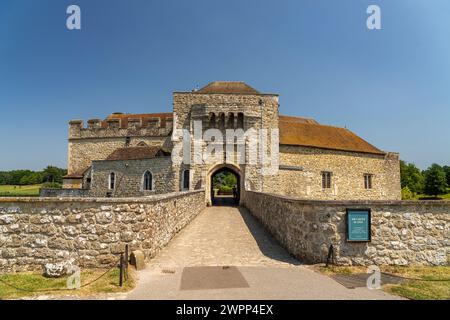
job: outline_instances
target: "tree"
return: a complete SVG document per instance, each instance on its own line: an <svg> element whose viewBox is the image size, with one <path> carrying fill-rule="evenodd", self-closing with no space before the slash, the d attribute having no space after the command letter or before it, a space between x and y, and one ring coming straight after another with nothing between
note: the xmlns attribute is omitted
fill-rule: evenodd
<svg viewBox="0 0 450 320"><path fill-rule="evenodd" d="M447 166L447 165L443 167L444 170L446 175L446 179L448 187L450 187L450 166Z"/></svg>
<svg viewBox="0 0 450 320"><path fill-rule="evenodd" d="M425 172L425 194L437 196L441 194L445 194L447 191L447 186L448 188L445 172L443 168L437 164L432 164Z"/></svg>
<svg viewBox="0 0 450 320"><path fill-rule="evenodd" d="M419 169L412 163L408 163L404 161L400 161L401 185L402 188L408 187L408 189L414 193L421 193L424 191L425 183L425 179L420 169Z"/></svg>
<svg viewBox="0 0 450 320"><path fill-rule="evenodd" d="M47 166L47 168L43 170L43 177L44 182L51 182L62 183L62 177L66 174L66 170L65 169L61 169L54 166Z"/></svg>

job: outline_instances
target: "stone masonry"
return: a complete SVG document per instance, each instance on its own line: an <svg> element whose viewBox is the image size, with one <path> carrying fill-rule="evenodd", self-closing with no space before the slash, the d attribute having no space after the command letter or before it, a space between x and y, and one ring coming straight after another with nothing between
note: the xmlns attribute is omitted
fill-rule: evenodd
<svg viewBox="0 0 450 320"><path fill-rule="evenodd" d="M286 166L301 166L303 170L279 170L279 176L280 182L277 188L268 188L264 191L306 199L329 200L354 200L363 199L380 200L384 199L395 200L401 200L399 157L397 153L389 153L385 155L369 154L296 146L280 146L280 164ZM322 188L321 171L327 171L332 173L331 188L327 189ZM364 174L372 174L372 188L366 189L364 185Z"/></svg>
<svg viewBox="0 0 450 320"><path fill-rule="evenodd" d="M450 202L446 201L325 201L303 200L277 195L246 191L243 196L242 201L244 205L275 237L289 252L301 260L313 263L325 262L330 244L334 246L337 263L345 265L445 265L449 264L450 246ZM346 230L345 217L347 208L359 209L364 208L370 208L372 213L372 242L355 243L346 241Z"/></svg>
<svg viewBox="0 0 450 320"><path fill-rule="evenodd" d="M148 258L153 257L158 250L164 246L204 208L204 191L176 193L142 198L60 198L0 198L0 272L15 272L40 269L44 263L59 262L74 258L77 264L82 267L106 267L115 265L127 243L131 250L141 249Z"/></svg>

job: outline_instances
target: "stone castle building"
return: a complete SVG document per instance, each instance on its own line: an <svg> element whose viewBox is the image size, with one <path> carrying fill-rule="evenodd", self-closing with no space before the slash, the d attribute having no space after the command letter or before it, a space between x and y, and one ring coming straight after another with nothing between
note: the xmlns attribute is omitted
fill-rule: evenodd
<svg viewBox="0 0 450 320"><path fill-rule="evenodd" d="M187 190L206 189L206 203L211 203L212 176L227 169L238 177L238 189L265 192L293 196L304 199L327 200L396 200L401 199L399 161L399 154L382 151L346 129L320 124L315 120L297 117L279 115L278 94L261 93L242 82L213 82L198 90L173 93L173 113L131 114L113 113L104 120L96 119L88 120L85 128L81 120L70 120L68 151L68 174L64 179L64 189L79 190L84 195L96 197L114 197L143 196ZM232 149L241 150L243 154L227 157L226 151L215 154L214 162L204 160L200 154L212 146L224 143L223 141L205 139L204 134L209 128L225 134L227 129L247 131L265 129L268 133L267 139L259 142L270 157L270 162L252 164L248 161L254 151L245 145L243 149L239 149L242 142L233 138ZM194 147L187 153L179 148L184 139L189 139ZM200 127L200 135L195 133L196 126ZM179 161L184 157L192 161ZM269 167L277 170L265 170Z"/></svg>

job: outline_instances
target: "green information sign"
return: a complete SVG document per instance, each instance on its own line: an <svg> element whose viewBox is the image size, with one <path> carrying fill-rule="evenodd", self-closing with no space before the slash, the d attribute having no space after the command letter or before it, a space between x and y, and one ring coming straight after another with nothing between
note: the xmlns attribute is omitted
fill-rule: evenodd
<svg viewBox="0 0 450 320"><path fill-rule="evenodd" d="M347 241L366 242L371 241L371 213L370 209L347 209L346 226L347 224Z"/></svg>

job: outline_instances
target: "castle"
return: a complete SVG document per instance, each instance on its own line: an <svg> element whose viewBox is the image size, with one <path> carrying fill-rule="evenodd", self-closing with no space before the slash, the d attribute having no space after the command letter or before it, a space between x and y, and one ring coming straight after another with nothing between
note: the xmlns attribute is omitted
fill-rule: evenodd
<svg viewBox="0 0 450 320"><path fill-rule="evenodd" d="M238 179L238 189L286 195L304 199L325 200L401 200L399 161L399 154L382 151L346 129L320 124L312 119L279 115L278 95L259 92L243 82L219 82L213 82L198 90L173 93L173 113L131 114L113 113L104 120L96 119L88 120L85 128L82 120L70 120L68 147L68 174L64 178L63 189L77 191L82 195L96 197L136 197L189 190L206 189L206 203L211 203L212 191L212 177L219 172L226 170L234 173ZM230 129L245 132L266 130L268 138L259 141L259 145L267 152L269 160L263 163L247 161L256 152L246 145L230 157L225 151L224 140L204 139L208 132L227 134ZM212 161L205 161L202 155L213 147L217 147ZM235 151L241 146L234 137L230 147ZM191 142L189 150L180 146L187 139ZM198 126L200 134L195 132Z"/></svg>

